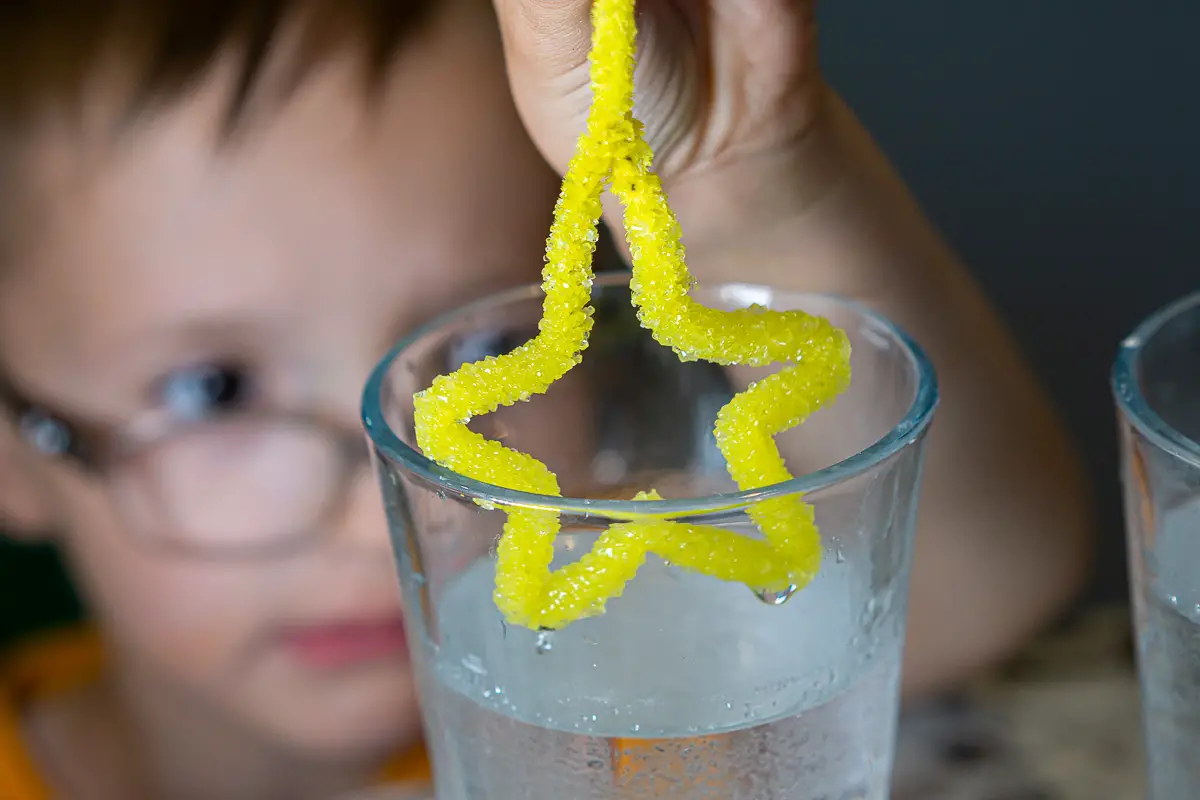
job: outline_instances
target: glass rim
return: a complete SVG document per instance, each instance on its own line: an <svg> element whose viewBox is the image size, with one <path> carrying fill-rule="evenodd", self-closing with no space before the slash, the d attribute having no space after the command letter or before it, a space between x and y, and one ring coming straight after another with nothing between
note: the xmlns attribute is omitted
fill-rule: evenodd
<svg viewBox="0 0 1200 800"><path fill-rule="evenodd" d="M1167 423L1152 407L1140 388L1139 375L1142 355L1145 348L1166 324L1186 313L1200 311L1200 292L1195 292L1167 304L1144 319L1120 344L1111 375L1111 387L1119 409L1124 417L1146 438L1156 446L1173 456L1200 469L1200 444Z"/></svg>
<svg viewBox="0 0 1200 800"><path fill-rule="evenodd" d="M381 403L386 379L398 357L425 337L463 318L520 301L540 298L543 290L538 282L499 292L441 314L400 340L373 369L362 393L362 423L374 447L381 456L436 487L492 505L554 511L563 514L626 518L636 516L700 516L738 510L774 497L811 493L846 481L886 461L918 440L929 426L939 398L935 368L921 347L902 329L882 315L856 301L838 295L777 289L765 284L726 282L711 284L710 289L747 294L764 292L825 300L860 315L902 347L918 380L911 404L899 422L869 446L830 465L785 481L756 489L706 495L698 497L643 501L548 496L500 487L460 475L437 464L399 438L388 423ZM627 286L632 275L625 272L597 273L592 288Z"/></svg>

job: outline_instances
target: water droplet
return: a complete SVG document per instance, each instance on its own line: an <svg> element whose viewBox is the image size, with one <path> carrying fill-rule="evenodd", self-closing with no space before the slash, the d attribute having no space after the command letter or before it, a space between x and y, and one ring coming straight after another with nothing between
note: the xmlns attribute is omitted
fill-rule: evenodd
<svg viewBox="0 0 1200 800"><path fill-rule="evenodd" d="M846 563L846 557L842 548L840 546L835 549L835 557L836 563L841 564Z"/></svg>
<svg viewBox="0 0 1200 800"><path fill-rule="evenodd" d="M585 636L581 638L583 642L588 645L594 645L598 644L596 640L589 636Z"/></svg>
<svg viewBox="0 0 1200 800"><path fill-rule="evenodd" d="M553 631L549 630L540 630L537 635L535 646L537 654L542 655L551 652L553 648Z"/></svg>
<svg viewBox="0 0 1200 800"><path fill-rule="evenodd" d="M641 727L640 724L635 724L631 726L632 733L633 732L639 732Z"/></svg>
<svg viewBox="0 0 1200 800"><path fill-rule="evenodd" d="M480 658L472 653L462 658L461 662L464 667L471 672L477 675L483 676L487 676L487 671Z"/></svg>
<svg viewBox="0 0 1200 800"><path fill-rule="evenodd" d="M867 601L863 615L866 620L874 620L879 611L879 602L875 597L871 597Z"/></svg>
<svg viewBox="0 0 1200 800"><path fill-rule="evenodd" d="M766 604L778 606L785 603L797 592L798 588L794 585L790 585L782 591L763 591L755 593L759 600Z"/></svg>

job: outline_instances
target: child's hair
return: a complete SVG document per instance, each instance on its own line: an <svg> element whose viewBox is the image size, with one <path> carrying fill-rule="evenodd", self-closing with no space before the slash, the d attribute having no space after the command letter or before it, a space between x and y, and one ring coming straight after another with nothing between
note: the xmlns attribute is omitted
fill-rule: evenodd
<svg viewBox="0 0 1200 800"><path fill-rule="evenodd" d="M405 36L420 21L429 4L426 0L5 0L0 3L0 119L6 132L52 104L73 100L99 68L115 60L132 72L132 105L138 109L178 94L204 77L218 57L234 52L240 60L240 70L229 108L231 119L241 112L252 93L272 46L287 25L297 25L299 47L287 78L293 87L309 66L349 39L362 46L367 75L377 76L388 63Z"/></svg>
<svg viewBox="0 0 1200 800"><path fill-rule="evenodd" d="M407 36L422 22L432 0L0 0L0 272L13 253L15 232L27 226L17 215L29 212L20 180L22 146L34 140L41 125L79 122L86 112L85 96L93 82L112 75L120 78L121 122L133 120L181 96L209 76L217 61L232 59L237 68L223 121L224 139L235 131L252 99L279 101L299 84L308 70L339 48L349 45L361 55L365 90L376 85ZM288 39L286 65L272 62L273 47L286 32ZM269 89L261 85L267 71L272 72Z"/></svg>

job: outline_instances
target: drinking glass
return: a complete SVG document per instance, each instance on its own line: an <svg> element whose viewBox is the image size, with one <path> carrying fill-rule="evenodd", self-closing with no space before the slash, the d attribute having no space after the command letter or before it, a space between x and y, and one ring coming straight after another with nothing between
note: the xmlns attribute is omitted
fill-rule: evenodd
<svg viewBox="0 0 1200 800"><path fill-rule="evenodd" d="M1200 292L1178 301L1148 318L1122 343L1112 374L1118 413L1131 585L1136 623L1144 724L1148 759L1149 796L1151 800L1194 800L1200 796L1200 297Z"/></svg>
<svg viewBox="0 0 1200 800"><path fill-rule="evenodd" d="M707 306L730 309L756 305L821 314L846 331L853 347L851 386L838 401L777 439L796 479L754 491L737 492L714 441L713 425L717 409L765 370L680 361L638 325L626 274L600 275L594 285L595 327L582 362L544 395L474 420L473 430L541 459L557 472L565 498L509 491L456 475L424 458L413 439L413 394L461 363L510 350L535 335L543 296L536 285L502 294L455 311L410 336L379 365L365 389L363 416L375 453L412 640L438 800L608 800L657 797L774 800L878 800L886 797L893 752L908 581L923 443L938 398L934 371L918 346L892 324L860 305L840 299L735 283L695 289L692 296ZM561 516L554 567L579 559L609 525L638 513L759 535L746 513L757 501L800 494L814 506L823 550L818 576L800 591L757 595L747 587L684 571L652 555L604 613L550 632L507 625L493 602L495 548L508 508L550 509ZM634 493L652 487L668 500L631 503Z"/></svg>

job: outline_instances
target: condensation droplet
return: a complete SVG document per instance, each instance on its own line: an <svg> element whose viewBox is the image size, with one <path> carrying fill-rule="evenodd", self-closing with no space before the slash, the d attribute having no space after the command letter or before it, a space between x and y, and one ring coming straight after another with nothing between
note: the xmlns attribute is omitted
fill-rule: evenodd
<svg viewBox="0 0 1200 800"><path fill-rule="evenodd" d="M780 606L787 602L797 591L798 587L794 585L790 585L782 591L765 591L755 592L756 597L762 602L769 605Z"/></svg>
<svg viewBox="0 0 1200 800"><path fill-rule="evenodd" d="M469 654L461 659L461 663L467 670L476 675L482 676L486 676L488 673L482 661L477 655Z"/></svg>

